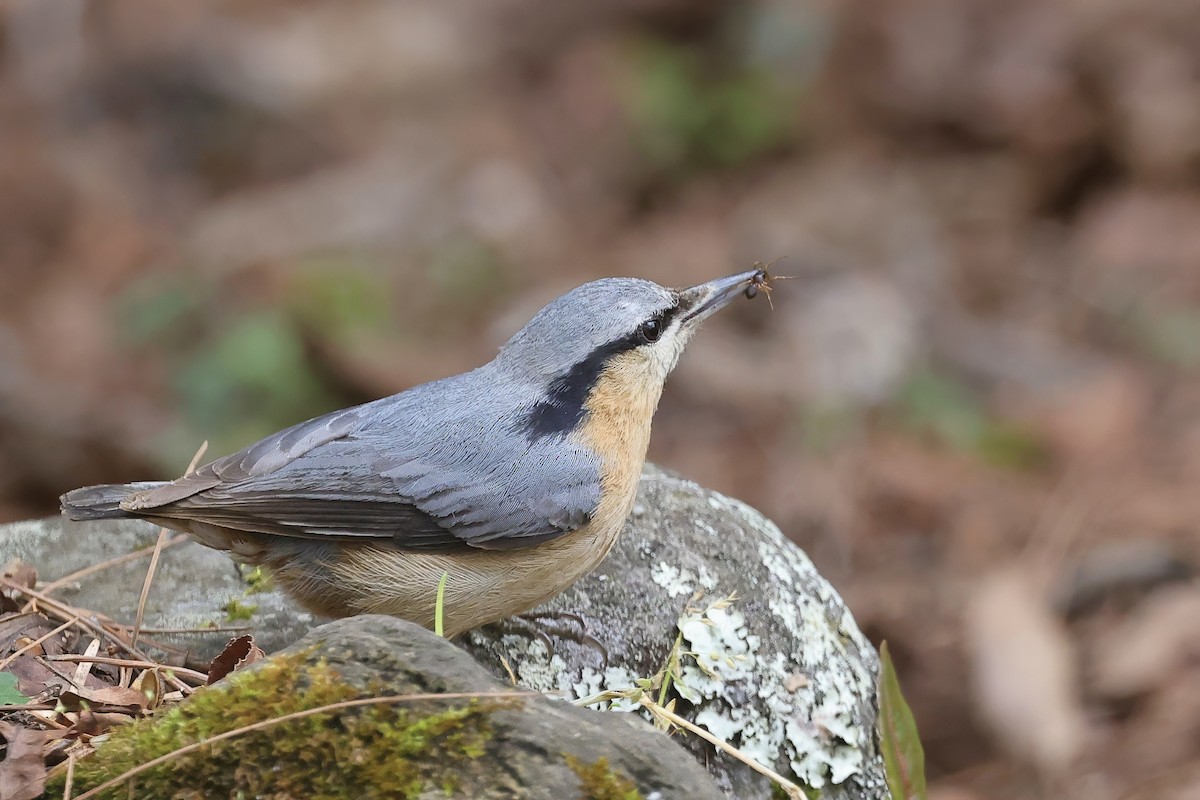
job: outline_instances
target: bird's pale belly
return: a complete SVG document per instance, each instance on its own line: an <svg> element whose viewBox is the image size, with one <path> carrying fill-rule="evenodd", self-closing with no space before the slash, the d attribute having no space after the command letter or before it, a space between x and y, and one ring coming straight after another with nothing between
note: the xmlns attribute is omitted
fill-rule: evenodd
<svg viewBox="0 0 1200 800"><path fill-rule="evenodd" d="M387 552L373 546L343 550L333 571L347 586L353 613L382 613L396 616L433 628L437 584L443 573L448 573L444 606L445 635L453 636L483 624L519 614L562 592L599 563L619 534L620 526L599 536L591 525L546 544L520 551L481 551L457 554L451 558L443 555Z"/></svg>
<svg viewBox="0 0 1200 800"><path fill-rule="evenodd" d="M450 637L484 624L527 611L559 593L599 565L619 535L632 502L632 493L627 502L598 514L589 525L544 544L519 550L458 552L451 555L405 552L377 545L341 544L336 550L316 549L269 564L281 584L308 609L327 616L379 613L396 616L430 628L434 626L437 586L444 573L448 575L443 606L445 634Z"/></svg>

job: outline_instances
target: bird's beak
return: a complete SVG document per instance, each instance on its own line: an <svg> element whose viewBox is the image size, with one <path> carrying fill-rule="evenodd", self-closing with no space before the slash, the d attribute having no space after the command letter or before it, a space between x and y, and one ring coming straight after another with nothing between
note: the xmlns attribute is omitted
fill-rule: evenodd
<svg viewBox="0 0 1200 800"><path fill-rule="evenodd" d="M730 303L750 286L759 270L750 270L677 291L681 307L684 311L683 324L695 325Z"/></svg>

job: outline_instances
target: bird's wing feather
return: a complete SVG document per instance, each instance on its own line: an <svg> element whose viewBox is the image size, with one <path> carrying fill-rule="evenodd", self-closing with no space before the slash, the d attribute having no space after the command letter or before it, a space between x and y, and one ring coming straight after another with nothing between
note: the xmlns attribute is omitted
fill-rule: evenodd
<svg viewBox="0 0 1200 800"><path fill-rule="evenodd" d="M311 420L273 435L237 453L214 462L177 481L132 497L125 509L157 517L194 520L250 532L296 537L387 541L406 550L444 550L470 546L486 549L520 548L546 541L585 525L599 501L599 471L594 457L566 441L532 450L523 438L496 434L496 424L442 422L435 427L414 422L415 432L377 424L363 425L364 418L378 423L378 414L358 408Z"/></svg>

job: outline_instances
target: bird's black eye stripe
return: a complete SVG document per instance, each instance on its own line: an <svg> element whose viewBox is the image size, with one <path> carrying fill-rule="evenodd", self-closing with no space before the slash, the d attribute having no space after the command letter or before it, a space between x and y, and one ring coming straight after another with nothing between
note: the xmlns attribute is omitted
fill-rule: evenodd
<svg viewBox="0 0 1200 800"><path fill-rule="evenodd" d="M544 395L517 423L517 428L533 441L546 436L566 435L577 428L586 415L585 403L591 391L611 358L657 340L664 334L679 311L677 304L664 310L642 323L633 331L613 341L600 345L581 360L551 382ZM646 327L653 328L653 339L646 335Z"/></svg>

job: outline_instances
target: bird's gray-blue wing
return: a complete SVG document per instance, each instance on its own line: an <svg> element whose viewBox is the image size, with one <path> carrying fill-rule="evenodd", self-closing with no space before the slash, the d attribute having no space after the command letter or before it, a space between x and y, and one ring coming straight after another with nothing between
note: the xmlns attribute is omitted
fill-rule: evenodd
<svg viewBox="0 0 1200 800"><path fill-rule="evenodd" d="M177 481L132 497L125 508L144 515L193 520L256 533L308 538L386 541L406 550L444 550L469 546L487 549L519 548L546 541L585 525L599 502L600 479L598 462L588 451L563 439L534 449L523 437L506 436L485 421L442 421L437 427L414 421L415 433L363 422L377 419L371 405L324 416L279 432L235 454L207 465Z"/></svg>

